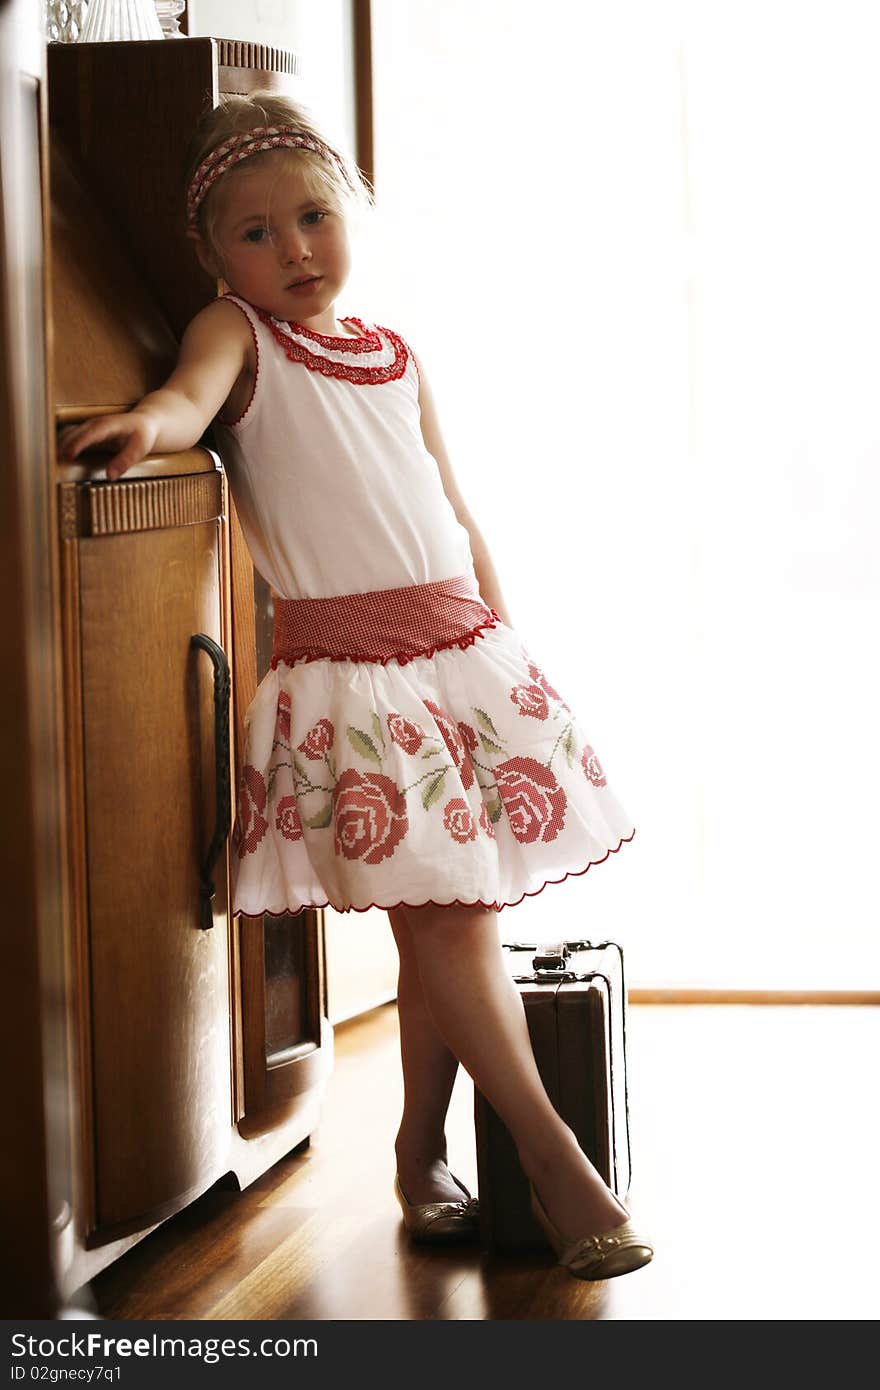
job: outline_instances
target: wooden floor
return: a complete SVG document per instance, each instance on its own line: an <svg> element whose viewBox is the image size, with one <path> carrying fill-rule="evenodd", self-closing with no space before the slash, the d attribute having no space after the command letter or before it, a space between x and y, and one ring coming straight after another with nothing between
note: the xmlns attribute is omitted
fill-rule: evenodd
<svg viewBox="0 0 880 1390"><path fill-rule="evenodd" d="M423 1249L408 1243L393 1193L393 1145L402 1097L395 1007L391 1004L336 1030L336 1070L321 1123L308 1148L288 1156L244 1193L219 1185L97 1277L90 1288L98 1314L109 1318L454 1320L567 1319L875 1320L880 1314L880 1150L875 1085L880 1013L876 1008L631 1005L628 1016L633 1183L626 1205L656 1246L653 1263L629 1275L601 1283L577 1282L547 1255L493 1260L473 1249ZM471 1080L460 1071L447 1128L451 1168L476 1192Z"/></svg>

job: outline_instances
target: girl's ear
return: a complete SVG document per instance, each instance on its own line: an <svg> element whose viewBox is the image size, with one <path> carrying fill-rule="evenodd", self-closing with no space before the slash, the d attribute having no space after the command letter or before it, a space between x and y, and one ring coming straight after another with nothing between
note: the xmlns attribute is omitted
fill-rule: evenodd
<svg viewBox="0 0 880 1390"><path fill-rule="evenodd" d="M185 235L193 242L199 262L208 273L215 278L219 276L222 270L219 259L198 231L190 227Z"/></svg>

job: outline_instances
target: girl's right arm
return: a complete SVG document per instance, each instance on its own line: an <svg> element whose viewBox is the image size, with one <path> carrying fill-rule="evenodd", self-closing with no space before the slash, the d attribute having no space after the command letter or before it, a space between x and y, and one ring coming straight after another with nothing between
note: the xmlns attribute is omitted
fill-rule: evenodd
<svg viewBox="0 0 880 1390"><path fill-rule="evenodd" d="M98 417L65 429L59 437L58 456L60 460L73 460L85 449L106 443L116 448L106 470L108 479L115 479L152 452L175 452L193 447L223 405L241 374L252 369L253 339L247 319L236 306L217 299L197 314L184 333L175 370L161 388L146 395L131 411Z"/></svg>

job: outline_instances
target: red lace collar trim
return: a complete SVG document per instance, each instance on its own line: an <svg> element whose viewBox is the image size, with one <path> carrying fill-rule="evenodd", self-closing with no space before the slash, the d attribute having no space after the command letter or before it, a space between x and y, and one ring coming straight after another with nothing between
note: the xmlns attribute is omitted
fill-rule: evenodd
<svg viewBox="0 0 880 1390"><path fill-rule="evenodd" d="M339 321L343 323L353 324L361 330L361 336L355 337L348 335L330 335L322 334L310 329L305 325L297 321L287 321L288 327L295 333L332 350L357 352L381 350L383 345L377 332L358 318L349 316Z"/></svg>
<svg viewBox="0 0 880 1390"><path fill-rule="evenodd" d="M360 338L319 334L294 321L280 321L256 307L257 316L269 329L289 359L323 375L346 380L358 385L381 384L398 379L404 374L409 360L409 351L403 339L391 330L378 325L367 325L357 318L349 317L343 320L358 327L364 336ZM393 354L392 359L371 366L338 358L373 353L387 357L389 347ZM333 351L337 357L324 356L325 351Z"/></svg>

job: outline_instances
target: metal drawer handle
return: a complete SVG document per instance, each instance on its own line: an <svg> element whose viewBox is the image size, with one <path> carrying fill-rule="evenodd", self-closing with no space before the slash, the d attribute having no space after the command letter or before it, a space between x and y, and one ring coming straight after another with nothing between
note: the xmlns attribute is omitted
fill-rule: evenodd
<svg viewBox="0 0 880 1390"><path fill-rule="evenodd" d="M215 755L215 780L216 804L214 833L205 858L200 868L201 929L205 930L213 928L213 917L211 904L216 892L211 872L228 836L230 825L230 785L229 762L230 737L229 720L230 674L226 655L222 648L204 633L191 635L190 646L205 650L211 658L214 670Z"/></svg>

